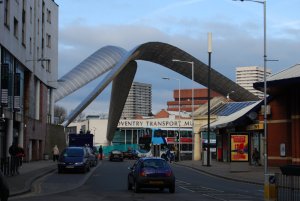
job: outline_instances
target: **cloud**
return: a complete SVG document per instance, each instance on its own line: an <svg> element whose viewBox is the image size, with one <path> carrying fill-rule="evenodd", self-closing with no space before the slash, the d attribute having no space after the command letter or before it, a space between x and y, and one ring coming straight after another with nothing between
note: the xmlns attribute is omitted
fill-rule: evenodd
<svg viewBox="0 0 300 201"><path fill-rule="evenodd" d="M80 22L66 25L59 30L59 72L60 76L65 74L87 57L100 48L107 45L115 45L130 50L136 46L143 43L153 41L165 42L178 47L206 63L208 59L207 48L207 32L213 32L213 42L212 65L215 69L229 78L235 81L235 68L239 66L259 65L263 66L263 31L260 23L248 21L238 23L228 17L224 17L218 20L213 20L209 21L189 18L171 17L165 17L161 19L161 24L156 27L151 23L147 24L146 21L140 20L138 24L116 25L91 25ZM267 35L267 51L269 59L279 59L279 62L267 62L268 67L272 69L272 72L277 72L283 69L300 62L298 53L300 45L299 36L299 21L280 24L271 26L272 32ZM188 88L192 86L190 81L180 75L158 65L147 62L139 62L139 66L137 74L135 78L136 81L148 83L153 85L153 106L154 112L158 112L161 108L166 108L166 101L172 99L172 96L161 96L169 93L172 94L172 90L177 88L176 83L168 83L160 78L164 76L180 77L183 87ZM82 90L61 101L67 108L73 108L78 105L97 82ZM109 89L105 91L106 95L100 95L100 99L95 101L96 103L89 107L89 111L104 111L108 109L108 101L110 96ZM189 1L191 4L195 1Z"/></svg>

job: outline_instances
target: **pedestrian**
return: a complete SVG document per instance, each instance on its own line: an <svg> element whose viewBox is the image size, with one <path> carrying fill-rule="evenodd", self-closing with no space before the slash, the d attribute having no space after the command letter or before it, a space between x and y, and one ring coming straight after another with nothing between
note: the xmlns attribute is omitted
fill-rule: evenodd
<svg viewBox="0 0 300 201"><path fill-rule="evenodd" d="M16 142L12 142L14 143L9 147L9 153L11 156L11 167L10 171L11 175L18 174L19 174L19 170L18 172L20 162L19 161L19 157L17 155L19 151L18 147Z"/></svg>
<svg viewBox="0 0 300 201"><path fill-rule="evenodd" d="M22 165L24 155L25 156L24 150L19 144L16 156L18 157L19 165L20 168Z"/></svg>
<svg viewBox="0 0 300 201"><path fill-rule="evenodd" d="M9 188L7 183L5 179L3 174L2 173L0 169L0 200L3 201L7 201L9 196Z"/></svg>
<svg viewBox="0 0 300 201"><path fill-rule="evenodd" d="M255 148L252 154L252 158L255 166L260 165L259 163L260 155L259 150L258 152L257 148Z"/></svg>
<svg viewBox="0 0 300 201"><path fill-rule="evenodd" d="M171 164L172 161L172 154L170 150L171 149L167 149L166 154L168 159Z"/></svg>
<svg viewBox="0 0 300 201"><path fill-rule="evenodd" d="M58 161L59 155L59 150L57 146L58 145L55 145L52 150L53 158L53 162Z"/></svg>
<svg viewBox="0 0 300 201"><path fill-rule="evenodd" d="M102 145L100 145L99 150L100 161L101 159L102 161L103 154L103 150Z"/></svg>

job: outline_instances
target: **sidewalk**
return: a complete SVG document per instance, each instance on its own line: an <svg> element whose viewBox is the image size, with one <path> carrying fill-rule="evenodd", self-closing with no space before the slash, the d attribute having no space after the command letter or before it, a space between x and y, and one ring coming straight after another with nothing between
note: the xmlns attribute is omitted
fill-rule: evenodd
<svg viewBox="0 0 300 201"><path fill-rule="evenodd" d="M230 163L222 162L218 162L214 160L211 161L211 166L203 166L201 161L192 161L188 160L173 163L176 165L185 166L208 174L226 179L256 184L263 185L264 183L264 166L248 166L248 171L237 171L233 172L232 168ZM15 196L23 194L30 191L32 183L37 179L51 172L56 171L57 163L50 160L42 160L40 161L25 163L23 165L19 170L20 174L13 176L7 176L6 179L10 189L10 196ZM280 172L280 168L275 168L269 167L267 172L271 173Z"/></svg>
<svg viewBox="0 0 300 201"><path fill-rule="evenodd" d="M262 166L251 166L247 164L244 165L247 166L243 171L237 171L232 169L234 169L232 164L227 162L218 162L214 160L211 161L211 166L206 166L202 165L202 161L195 161L187 160L189 161L185 161L175 162L175 164L188 167L205 173L211 175L235 181L238 181L255 184L262 185L264 184L264 167ZM268 173L280 173L280 168L270 167L268 167Z"/></svg>
<svg viewBox="0 0 300 201"><path fill-rule="evenodd" d="M57 166L57 163L52 161L53 160L40 160L42 161L37 161L25 163L23 163L22 167L19 168L19 175L9 176L5 177L10 189L10 197L20 195L30 191L31 187L31 184L37 179L51 172L56 170Z"/></svg>

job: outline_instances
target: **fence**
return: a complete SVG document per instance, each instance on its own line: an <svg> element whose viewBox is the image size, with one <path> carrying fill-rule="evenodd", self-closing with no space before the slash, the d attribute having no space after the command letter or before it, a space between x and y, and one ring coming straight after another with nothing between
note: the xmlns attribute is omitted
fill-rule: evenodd
<svg viewBox="0 0 300 201"><path fill-rule="evenodd" d="M277 201L299 201L300 199L300 176L286 175L278 173L274 176L276 176L276 180L277 196Z"/></svg>
<svg viewBox="0 0 300 201"><path fill-rule="evenodd" d="M6 175L11 175L18 174L18 168L21 164L21 161L19 157L3 157L5 158L0 158L0 168L3 174Z"/></svg>

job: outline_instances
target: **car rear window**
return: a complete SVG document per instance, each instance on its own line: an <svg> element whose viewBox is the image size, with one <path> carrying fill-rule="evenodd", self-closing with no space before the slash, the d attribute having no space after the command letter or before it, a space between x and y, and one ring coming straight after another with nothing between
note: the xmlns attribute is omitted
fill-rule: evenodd
<svg viewBox="0 0 300 201"><path fill-rule="evenodd" d="M143 167L150 167L161 168L165 168L169 167L167 163L165 162L167 161L161 160L157 160L147 159L149 160L145 160L143 163Z"/></svg>
<svg viewBox="0 0 300 201"><path fill-rule="evenodd" d="M83 149L66 149L64 153L64 156L74 157L78 157L83 156L84 152Z"/></svg>

